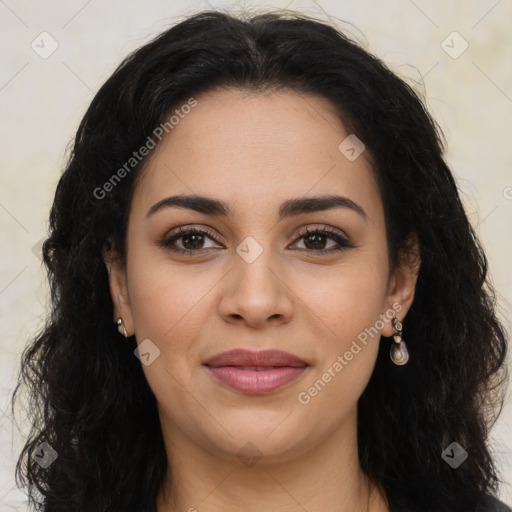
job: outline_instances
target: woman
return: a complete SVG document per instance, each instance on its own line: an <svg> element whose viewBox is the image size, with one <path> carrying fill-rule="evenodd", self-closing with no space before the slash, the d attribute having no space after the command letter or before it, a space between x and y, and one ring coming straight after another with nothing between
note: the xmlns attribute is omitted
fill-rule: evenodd
<svg viewBox="0 0 512 512"><path fill-rule="evenodd" d="M44 511L351 511L485 511L509 509L494 497L500 480L486 442L495 406L502 404L506 348L505 333L495 314L493 289L486 279L487 260L461 204L453 176L443 159L439 129L411 88L334 26L288 12L239 17L207 11L184 20L126 58L95 96L78 129L71 157L58 185L50 219L50 233L43 250L51 285L53 310L44 330L24 352L20 378L30 387L34 427L18 461L17 475L30 486L33 503L39 490Z"/></svg>

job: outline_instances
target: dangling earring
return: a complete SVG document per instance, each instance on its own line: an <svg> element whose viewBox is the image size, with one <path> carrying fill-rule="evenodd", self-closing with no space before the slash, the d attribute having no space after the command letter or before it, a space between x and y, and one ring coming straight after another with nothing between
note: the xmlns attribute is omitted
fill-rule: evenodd
<svg viewBox="0 0 512 512"><path fill-rule="evenodd" d="M125 336L126 342L128 339L128 334L123 322L122 318L118 318L115 322L118 328L122 327L124 338Z"/></svg>
<svg viewBox="0 0 512 512"><path fill-rule="evenodd" d="M393 319L393 324L398 333L392 336L394 341L391 347L390 354L391 360L397 365L404 365L408 362L409 356L405 343L402 339L402 323L395 316Z"/></svg>

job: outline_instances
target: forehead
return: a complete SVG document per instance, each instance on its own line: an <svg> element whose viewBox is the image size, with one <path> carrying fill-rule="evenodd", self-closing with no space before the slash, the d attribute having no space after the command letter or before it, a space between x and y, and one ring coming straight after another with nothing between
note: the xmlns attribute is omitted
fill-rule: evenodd
<svg viewBox="0 0 512 512"><path fill-rule="evenodd" d="M339 193L349 197L360 204L365 202L371 218L371 202L381 201L369 160L369 155L364 151L356 160L349 160L338 147L349 135L331 103L323 98L287 90L263 94L231 89L218 89L196 97L197 105L181 117L149 157L134 193L135 206L150 206L167 195L193 193L218 197L240 209L245 208L257 213L274 201L280 203L290 197Z"/></svg>

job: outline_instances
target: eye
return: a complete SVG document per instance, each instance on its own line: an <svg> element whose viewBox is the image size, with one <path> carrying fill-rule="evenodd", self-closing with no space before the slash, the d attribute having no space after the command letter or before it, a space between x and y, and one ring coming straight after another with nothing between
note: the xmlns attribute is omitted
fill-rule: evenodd
<svg viewBox="0 0 512 512"><path fill-rule="evenodd" d="M311 229L307 228L298 234L298 238L304 240L305 250L312 249L313 254L318 255L322 255L340 251L355 247L353 244L351 244L347 237L336 231L324 225L322 228ZM329 239L335 242L334 246L327 249L324 247Z"/></svg>
<svg viewBox="0 0 512 512"><path fill-rule="evenodd" d="M327 254L355 247L354 245L350 243L347 237L327 226L322 226L321 228L309 229L309 227L297 234L297 241L304 239L305 248L298 248L316 255L320 255ZM215 236L210 231L203 229L190 228L186 229L180 227L177 233L166 236L158 242L159 246L179 254L196 255L202 254L209 251L213 246L208 247L204 247L205 240L209 239L216 243ZM327 248L323 247L329 239L335 242L333 247Z"/></svg>
<svg viewBox="0 0 512 512"><path fill-rule="evenodd" d="M184 254L200 254L204 252L205 248L201 247L206 237L214 241L216 241L212 233L205 229L193 229L191 228L187 229L179 228L178 233L170 236L167 236L158 242L158 245L177 253ZM182 247L176 247L176 245L182 245Z"/></svg>

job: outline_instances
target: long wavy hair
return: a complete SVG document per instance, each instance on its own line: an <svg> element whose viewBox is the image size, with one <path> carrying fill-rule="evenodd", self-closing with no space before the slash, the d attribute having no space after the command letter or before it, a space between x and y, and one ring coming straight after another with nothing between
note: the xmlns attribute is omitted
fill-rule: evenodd
<svg viewBox="0 0 512 512"><path fill-rule="evenodd" d="M124 258L127 220L137 175L150 156L144 158L113 187L104 186L182 102L220 86L255 92L290 90L320 96L330 101L346 129L364 142L377 178L384 206L389 259L391 272L410 252L410 234L417 236L421 259L414 300L403 326L410 354L409 364L398 368L389 358L389 343L381 342L375 369L358 403L358 446L361 469L384 489L392 511L400 505L418 510L454 511L469 510L482 493L497 494L500 476L488 446L488 433L502 408L507 377L505 328L496 316L496 294L487 276L488 263L482 246L466 215L454 178L443 157L445 143L441 130L425 108L423 96L339 28L301 13L282 11L237 15L205 10L184 19L126 57L94 97L79 126L56 191L43 253L51 291L51 307L45 325L24 349L12 401L13 411L19 390L26 387L32 428L17 462L16 481L29 489L29 503L46 512L154 511L157 496L167 472L167 459L154 395L134 354L135 337L127 349L114 324L107 271L101 255L113 248ZM466 461L454 471L441 457L443 450L455 440L470 454ZM43 468L31 456L46 441L59 455L49 467Z"/></svg>

